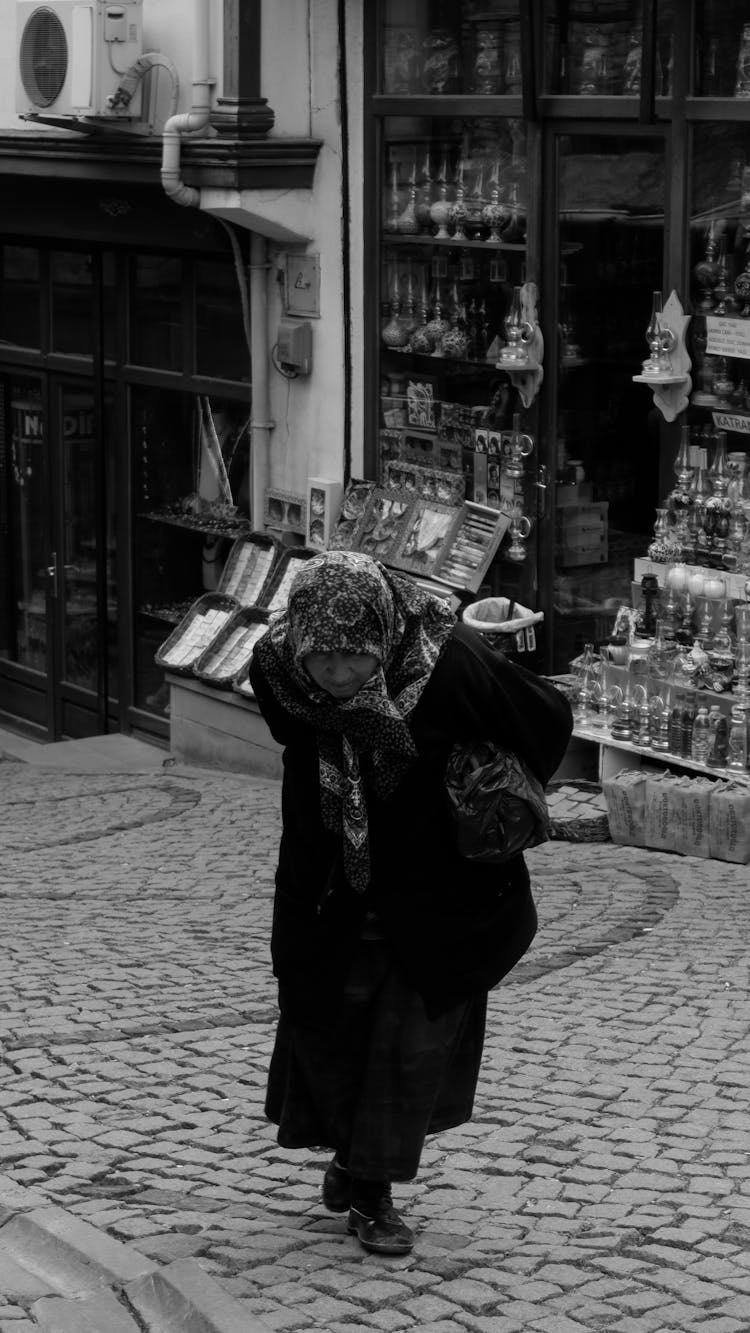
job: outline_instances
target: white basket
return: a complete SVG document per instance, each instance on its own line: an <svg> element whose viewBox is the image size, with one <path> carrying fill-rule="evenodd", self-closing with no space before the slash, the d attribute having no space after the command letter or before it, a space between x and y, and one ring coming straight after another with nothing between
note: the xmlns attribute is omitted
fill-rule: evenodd
<svg viewBox="0 0 750 1333"><path fill-rule="evenodd" d="M466 606L462 616L463 622L476 631L486 634L512 634L527 627L541 623L544 619L544 612L535 612L518 604L513 603L506 597L484 599ZM507 619L511 606L513 606L513 619Z"/></svg>

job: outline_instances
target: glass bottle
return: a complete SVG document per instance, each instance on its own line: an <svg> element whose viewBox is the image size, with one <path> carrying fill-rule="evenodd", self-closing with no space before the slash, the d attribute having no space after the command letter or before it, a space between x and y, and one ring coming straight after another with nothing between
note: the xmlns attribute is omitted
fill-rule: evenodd
<svg viewBox="0 0 750 1333"><path fill-rule="evenodd" d="M709 543L709 535L705 529L706 505L711 492L707 472L707 450L701 446L696 451L696 461L691 488L691 522L693 542L693 559L696 564L705 564Z"/></svg>
<svg viewBox="0 0 750 1333"><path fill-rule="evenodd" d="M728 734L726 766L729 770L747 772L748 758L748 735L747 714L746 710L738 706L732 706Z"/></svg>
<svg viewBox="0 0 750 1333"><path fill-rule="evenodd" d="M690 485L692 479L690 427L684 422L681 427L680 442L674 465L675 483L667 499L667 506L673 522L675 540L680 549L681 558L686 558L685 553L689 546L689 533L688 516L691 504Z"/></svg>
<svg viewBox="0 0 750 1333"><path fill-rule="evenodd" d="M708 479L711 491L706 503L706 518L703 525L709 528L709 558L712 567L721 567L727 546L731 513L731 503L727 495L730 478L726 449L726 431L717 431L716 436L715 452L708 474Z"/></svg>
<svg viewBox="0 0 750 1333"><path fill-rule="evenodd" d="M711 768L721 768L726 765L728 733L727 720L718 704L712 704L709 710L709 731L706 764Z"/></svg>
<svg viewBox="0 0 750 1333"><path fill-rule="evenodd" d="M750 97L750 23L745 23L742 29L736 69L736 77L734 91L734 96L740 98Z"/></svg>
<svg viewBox="0 0 750 1333"><path fill-rule="evenodd" d="M708 707L702 702L698 708L693 725L691 745L691 758L696 762L705 764L707 760L710 728Z"/></svg>
<svg viewBox="0 0 750 1333"><path fill-rule="evenodd" d="M574 711L574 715L577 721L585 723L589 720L589 715L594 699L594 690L597 674L597 662L593 643L587 642L580 658L572 664L576 681L576 689Z"/></svg>
<svg viewBox="0 0 750 1333"><path fill-rule="evenodd" d="M689 688L684 691L683 707L682 712L680 733L681 752L682 757L690 757L692 750L692 737L696 713L695 698L695 693L693 689Z"/></svg>
<svg viewBox="0 0 750 1333"><path fill-rule="evenodd" d="M648 557L655 562L664 563L676 560L681 552L681 548L675 539L668 507L658 507L656 511L656 519L654 527L654 537L647 549Z"/></svg>
<svg viewBox="0 0 750 1333"><path fill-rule="evenodd" d="M673 698L669 721L668 738L668 746L669 752L677 756L681 756L683 747L682 736L682 724L685 696L685 691L681 689L674 689Z"/></svg>
<svg viewBox="0 0 750 1333"><path fill-rule="evenodd" d="M656 631L657 610L660 594L659 585L655 574L643 574L641 581L642 604L636 616L636 631L639 636L645 638L654 638Z"/></svg>

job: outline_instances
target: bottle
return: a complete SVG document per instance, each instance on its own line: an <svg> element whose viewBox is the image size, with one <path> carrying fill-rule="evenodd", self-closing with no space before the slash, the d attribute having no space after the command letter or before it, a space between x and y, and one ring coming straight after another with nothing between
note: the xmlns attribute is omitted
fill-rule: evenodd
<svg viewBox="0 0 750 1333"><path fill-rule="evenodd" d="M710 726L708 709L705 704L700 704L692 727L691 758L696 762L704 764L707 762Z"/></svg>
<svg viewBox="0 0 750 1333"><path fill-rule="evenodd" d="M728 738L726 768L736 771L747 772L748 747L747 713L741 708L734 706L731 711Z"/></svg>
<svg viewBox="0 0 750 1333"><path fill-rule="evenodd" d="M677 689L674 694L672 707L669 721L668 744L669 752L675 755L682 755L682 722L685 692L681 689Z"/></svg>
<svg viewBox="0 0 750 1333"><path fill-rule="evenodd" d="M737 62L734 97L750 97L750 23L743 26Z"/></svg>
<svg viewBox="0 0 750 1333"><path fill-rule="evenodd" d="M718 704L713 704L709 712L709 728L708 749L706 762L709 767L720 768L726 766L727 756L728 730L726 717Z"/></svg>
<svg viewBox="0 0 750 1333"><path fill-rule="evenodd" d="M683 757L690 758L692 751L692 738L695 719L695 697L693 689L687 689L684 693L683 707L681 721L681 753Z"/></svg>

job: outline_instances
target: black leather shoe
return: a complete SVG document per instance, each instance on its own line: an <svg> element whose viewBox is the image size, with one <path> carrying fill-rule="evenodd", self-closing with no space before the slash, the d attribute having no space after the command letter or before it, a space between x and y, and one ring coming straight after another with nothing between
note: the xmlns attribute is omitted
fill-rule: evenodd
<svg viewBox="0 0 750 1333"><path fill-rule="evenodd" d="M338 1160L334 1157L325 1172L322 1187L322 1201L328 1210L337 1213L345 1212L351 1205L351 1178L347 1169L339 1165Z"/></svg>
<svg viewBox="0 0 750 1333"><path fill-rule="evenodd" d="M396 1255L409 1253L414 1245L414 1235L393 1207L390 1197L386 1196L380 1199L350 1208L347 1226L348 1233L356 1235L364 1248L375 1253Z"/></svg>

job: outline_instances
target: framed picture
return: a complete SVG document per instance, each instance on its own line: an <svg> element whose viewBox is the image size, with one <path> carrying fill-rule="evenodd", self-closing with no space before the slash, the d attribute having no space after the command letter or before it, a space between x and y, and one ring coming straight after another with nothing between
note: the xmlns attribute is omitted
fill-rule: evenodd
<svg viewBox="0 0 750 1333"><path fill-rule="evenodd" d="M264 497L264 521L267 526L286 531L294 532L304 535L306 531L306 503L303 496L270 489L266 489Z"/></svg>
<svg viewBox="0 0 750 1333"><path fill-rule="evenodd" d="M437 378L428 376L422 376L408 379L406 389L406 404L408 425L431 431L436 429L436 394Z"/></svg>
<svg viewBox="0 0 750 1333"><path fill-rule="evenodd" d="M370 496L356 532L356 549L387 564L401 541L408 518L415 502L414 494L385 488L377 488Z"/></svg>
<svg viewBox="0 0 750 1333"><path fill-rule="evenodd" d="M447 504L460 504L465 497L465 485L463 475L459 472L454 472L433 468L427 468L418 464L393 460L387 463L383 469L385 485L390 489L403 489L424 499L435 500Z"/></svg>
<svg viewBox="0 0 750 1333"><path fill-rule="evenodd" d="M425 577L434 577L456 518L456 507L431 501L417 500L414 509L410 512L401 544L393 556L392 563L403 570Z"/></svg>
<svg viewBox="0 0 750 1333"><path fill-rule="evenodd" d="M355 479L350 479L345 490L337 518L328 543L328 549L338 549L351 550L356 549L357 534L370 497L377 488L375 482Z"/></svg>
<svg viewBox="0 0 750 1333"><path fill-rule="evenodd" d="M434 577L447 583L452 587L473 591L477 591L510 523L510 513L501 509L497 510L481 504L466 502L460 508L445 542L434 572Z"/></svg>

